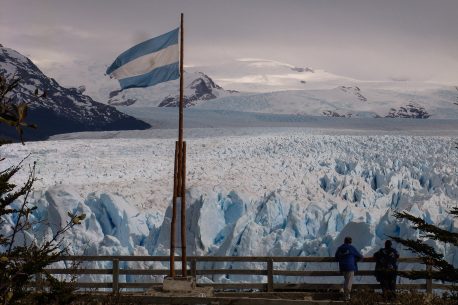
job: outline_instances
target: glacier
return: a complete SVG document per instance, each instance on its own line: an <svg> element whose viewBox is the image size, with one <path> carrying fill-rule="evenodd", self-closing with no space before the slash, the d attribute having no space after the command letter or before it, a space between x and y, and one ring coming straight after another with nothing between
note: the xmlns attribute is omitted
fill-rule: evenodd
<svg viewBox="0 0 458 305"><path fill-rule="evenodd" d="M417 238L419 233L411 229L408 223L398 221L392 217L392 210L405 210L447 229L456 231L458 224L447 212L458 200L458 155L453 136L331 135L315 134L305 129L284 129L275 133L257 133L218 137L188 138L187 241L188 255L249 256L331 256L346 235L353 236L354 245L368 257L381 246L388 235ZM174 138L161 138L60 140L1 146L0 153L6 158L3 165L15 164L25 156L37 161L37 183L29 202L38 207L34 216L38 220L47 220L37 224L29 238L39 240L52 234L65 220L67 212L87 214L84 221L66 234L64 241L72 255L168 255L169 242ZM449 261L458 264L457 248L429 242L444 253ZM237 281L245 279L239 275L216 275L208 279L216 281ZM209 263L208 266L240 268L248 263ZM295 270L305 267L292 263L284 263L283 267ZM23 182L27 173L25 169L14 178ZM94 262L92 267L109 267L107 262ZM137 281L139 277L125 276L122 281ZM398 248L402 256L413 256L408 251ZM132 262L128 264L146 267L146 263ZM93 276L84 276L85 280L94 280ZM152 281L157 278L142 276Z"/></svg>

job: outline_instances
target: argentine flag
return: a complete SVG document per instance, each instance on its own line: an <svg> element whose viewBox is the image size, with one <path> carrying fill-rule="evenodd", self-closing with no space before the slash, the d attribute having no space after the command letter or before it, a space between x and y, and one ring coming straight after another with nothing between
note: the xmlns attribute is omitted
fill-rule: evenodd
<svg viewBox="0 0 458 305"><path fill-rule="evenodd" d="M115 61L108 67L106 73L112 77L116 78L119 82L122 89L153 86L159 83L179 78L179 47L178 42L179 28L178 28L162 35L143 42L127 50L117 57Z"/></svg>

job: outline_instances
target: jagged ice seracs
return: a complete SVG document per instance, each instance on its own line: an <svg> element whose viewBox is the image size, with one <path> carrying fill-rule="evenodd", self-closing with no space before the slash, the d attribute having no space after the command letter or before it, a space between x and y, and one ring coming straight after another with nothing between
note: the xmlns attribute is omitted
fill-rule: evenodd
<svg viewBox="0 0 458 305"><path fill-rule="evenodd" d="M443 228L455 231L458 223L446 212L456 204L458 196L457 176L458 152L454 147L453 137L315 135L300 129L287 129L282 132L213 138L196 138L188 140L187 215L188 255L249 256L331 256L347 234L353 236L354 244L365 255L370 255L380 247L388 235L417 238L419 233L410 228L409 223L394 220L392 210L405 210ZM67 212L87 214L87 218L64 237L71 254L100 255L167 255L169 246L173 157L173 141L169 139L105 139L35 142L22 146L16 144L2 147L2 155L7 157L3 166L17 163L23 156L30 154L29 161L36 160L38 180L30 202L38 207L35 219L44 219L27 238L40 240L45 236L49 236L65 221ZM445 254L448 260L457 265L457 249L431 241L430 243ZM239 275L220 275L205 280L224 281L247 280ZM298 270L308 267L295 264L283 264L285 268ZM245 263L223 263L234 268L242 268ZM412 256L407 250L399 249L402 256ZM27 170L15 178L24 181ZM122 280L134 281L140 278L128 277ZM103 266L108 263L98 262L92 264ZM159 279L148 277L152 281Z"/></svg>

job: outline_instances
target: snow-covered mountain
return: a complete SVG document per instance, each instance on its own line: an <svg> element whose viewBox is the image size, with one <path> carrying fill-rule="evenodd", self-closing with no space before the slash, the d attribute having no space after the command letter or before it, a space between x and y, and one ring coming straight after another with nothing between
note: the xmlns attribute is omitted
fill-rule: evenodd
<svg viewBox="0 0 458 305"><path fill-rule="evenodd" d="M340 117L380 117L458 119L458 91L456 87L426 82L418 82L406 80L365 81L339 75L320 69L304 66L298 66L267 59L244 58L231 60L213 65L191 65L185 68L185 94L189 107L263 113ZM87 94L101 102L132 107L156 107L160 105L175 105L179 88L178 81L171 81L147 88L134 88L119 92L118 82L103 74L107 67L101 63L86 63L78 62L72 68L72 80L77 76L82 81L70 82L66 70L61 67L48 68L50 73L67 84L76 87L84 84ZM204 94L198 94L200 86L192 83L205 84Z"/></svg>
<svg viewBox="0 0 458 305"><path fill-rule="evenodd" d="M0 73L8 79L17 78L21 80L10 96L13 102L25 102L29 103L28 121L39 125L37 130L28 130L25 136L26 139L44 139L54 134L82 131L109 130L118 130L145 129L150 127L148 124L118 111L114 107L96 102L90 97L83 94L85 87L81 86L77 88L65 88L61 86L53 79L46 76L28 58L13 50L0 45ZM11 135L12 129L4 126L0 126L2 134ZM36 89L42 97L37 98L34 94Z"/></svg>
<svg viewBox="0 0 458 305"><path fill-rule="evenodd" d="M212 66L193 65L185 66L185 88L197 79L201 78L203 73L215 83L228 91L253 92L267 92L292 89L303 89L306 82L306 77L312 75L315 80L321 79L325 81L326 89L332 83L334 87L348 83L343 77L336 76L321 70L314 70L304 67L296 67L287 64L279 63L277 65L266 63L262 65L241 59L225 62ZM76 61L65 66L55 64L43 67L47 72L67 86L76 87L82 85L86 86L88 95L98 101L107 102L109 98L116 94L119 89L118 82L104 74L108 63ZM126 90L115 103L129 100L135 100L134 106L156 106L169 95L176 95L179 89L179 81L172 81L147 88L134 88ZM255 83L249 82L250 76L254 74L254 78L262 81ZM242 81L234 81L238 78L249 75ZM295 86L287 86L288 81ZM292 79L287 81L289 74ZM314 82L308 81L307 86Z"/></svg>
<svg viewBox="0 0 458 305"><path fill-rule="evenodd" d="M363 81L333 74L323 70L306 67L298 67L285 63L263 59L247 58L228 62L213 67L207 66L195 68L201 69L212 75L216 82L229 89L235 88L240 91L248 93L213 100L202 103L197 106L207 109L213 109L278 114L286 114L341 117L355 117L446 118L454 119L458 118L458 108L455 104L458 98L458 92L456 87L424 82L396 81Z"/></svg>
<svg viewBox="0 0 458 305"><path fill-rule="evenodd" d="M108 102L108 104L116 106L136 106L134 107L149 105L147 106L170 107L178 107L179 99L179 80L174 80L152 88L130 89L122 91L115 90L110 92ZM185 107L189 107L194 106L204 101L215 99L221 97L237 95L237 92L232 90L225 90L214 82L209 76L201 72L184 72L184 101ZM146 101L142 99L142 96L137 96L137 93L142 91L150 92L150 98Z"/></svg>
<svg viewBox="0 0 458 305"><path fill-rule="evenodd" d="M276 114L285 114L342 117L362 117L377 118L381 117L398 118L413 118L458 119L458 108L455 103L458 95L458 91L452 87L424 88L417 86L410 87L406 86L403 90L388 88L390 84L370 83L363 83L355 85L340 86L328 89L278 91L278 92L248 94L236 96L231 96L208 101L197 106L203 109L239 111Z"/></svg>
<svg viewBox="0 0 458 305"><path fill-rule="evenodd" d="M210 100L226 96L233 96L238 92L233 90L229 91L224 90L221 86L215 84L213 80L202 72L193 73L198 77L193 77L194 79L190 84L186 85L184 92L184 106L189 107L197 105L201 102ZM179 95L175 94L174 96L173 94L166 97L158 106L161 107L178 107L179 103Z"/></svg>
<svg viewBox="0 0 458 305"><path fill-rule="evenodd" d="M340 117L366 117L375 118L379 117L418 118L445 118L454 119L458 118L458 91L456 87L424 82L400 81L363 81L304 66L299 67L285 63L264 59L246 58L224 62L211 66L191 66L186 68L185 79L185 98L187 107L263 113ZM178 81L172 81L148 88L129 89L122 92L114 90L119 87L116 82L105 77L102 82L100 78L92 80L94 84L88 87L88 92L95 92L94 94L114 105L128 105L135 107L173 106L177 104ZM92 68L83 75L94 78L92 74L95 70ZM101 65L99 72L103 74ZM235 94L232 90L240 91Z"/></svg>
<svg viewBox="0 0 458 305"><path fill-rule="evenodd" d="M352 84L358 80L338 75L320 69L316 69L305 66L296 66L286 63L267 59L247 58L240 58L238 59L225 61L213 66L197 66L192 69L199 69L209 74L223 87L249 93L264 93L277 91L294 90L327 89Z"/></svg>

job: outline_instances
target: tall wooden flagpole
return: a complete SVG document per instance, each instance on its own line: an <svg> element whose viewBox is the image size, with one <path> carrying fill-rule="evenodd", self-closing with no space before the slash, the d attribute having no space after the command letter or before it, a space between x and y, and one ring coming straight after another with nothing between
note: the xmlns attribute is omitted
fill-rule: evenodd
<svg viewBox="0 0 458 305"><path fill-rule="evenodd" d="M178 169L178 155L179 149L178 142L176 142L175 148L174 171L173 195L172 208L172 214L170 234L170 265L169 276L173 278L175 277L175 258L174 260L175 251L176 219L176 215L177 193L177 181L178 179L177 175Z"/></svg>
<svg viewBox="0 0 458 305"><path fill-rule="evenodd" d="M186 177L186 142L183 141L183 119L184 97L183 91L184 83L183 65L184 51L184 43L183 16L181 12L180 33L180 84L179 107L179 129L178 140L175 147L174 178L172 217L170 235L170 276L175 278L175 249L176 229L177 198L180 198L181 208L181 228L182 276L187 276L186 255L186 199L185 195Z"/></svg>
<svg viewBox="0 0 458 305"><path fill-rule="evenodd" d="M181 195L180 193L181 201L181 241L182 263L182 275L183 277L187 276L186 253L186 198L185 194L186 178L186 142L183 141L183 119L184 97L183 91L184 83L184 73L183 69L184 55L184 36L183 17L183 13L181 13L181 23L180 27L181 31L180 40L180 102L179 125L179 137L181 157L180 159L181 163L181 176L180 174L181 181L180 185L181 189Z"/></svg>

